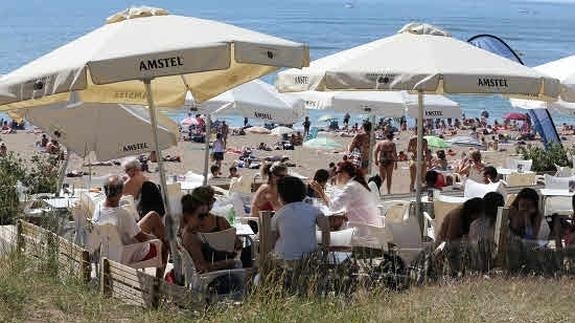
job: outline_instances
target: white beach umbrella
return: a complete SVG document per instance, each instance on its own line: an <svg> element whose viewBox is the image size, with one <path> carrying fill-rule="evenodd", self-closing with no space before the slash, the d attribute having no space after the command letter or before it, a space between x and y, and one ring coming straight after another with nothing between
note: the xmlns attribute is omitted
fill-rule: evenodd
<svg viewBox="0 0 575 323"><path fill-rule="evenodd" d="M563 86L562 99L568 102L575 102L575 55L572 55L535 67L535 69L560 80Z"/></svg>
<svg viewBox="0 0 575 323"><path fill-rule="evenodd" d="M270 134L271 132L270 130L263 127L258 126L255 126L247 128L244 131L248 133L259 134Z"/></svg>
<svg viewBox="0 0 575 323"><path fill-rule="evenodd" d="M25 114L25 119L52 135L57 131L61 135L57 138L66 148L82 157L87 156L90 152L94 152L98 160L102 161L154 151L154 134L150 131L151 123L148 108L139 106L128 106L115 104L82 103L68 106L57 104L36 109L28 109ZM158 132L160 149L165 149L177 145L177 139L178 125L170 119L160 114L158 120Z"/></svg>
<svg viewBox="0 0 575 323"><path fill-rule="evenodd" d="M260 80L255 80L236 87L217 96L203 103L199 106L198 111L202 113L214 115L238 115L244 117L259 119L274 123L287 124L292 124L296 122L304 116L304 102L302 99L280 93L277 90L274 86Z"/></svg>
<svg viewBox="0 0 575 323"><path fill-rule="evenodd" d="M308 48L304 45L215 21L172 15L159 8L142 7L129 9L109 17L105 25L47 54L0 78L0 111L69 102L71 90L77 93L79 101L93 103L111 103L149 105L161 180L165 195L165 175L157 133L156 104L163 107L182 107L187 91L191 91L195 99L202 102L236 86L273 71L280 67L301 67L307 65L309 58ZM172 244L175 238L175 229L169 212L166 223L168 237ZM174 267L179 270L179 264L175 262ZM172 252L178 249L172 245Z"/></svg>
<svg viewBox="0 0 575 323"><path fill-rule="evenodd" d="M283 126L278 126L271 130L270 134L273 135L278 135L280 136L286 134L291 134L295 132L295 130L291 128Z"/></svg>
<svg viewBox="0 0 575 323"><path fill-rule="evenodd" d="M398 34L362 45L316 60L307 68L300 70L291 69L278 73L277 88L283 92L316 90L325 91L352 90L405 90L417 92L419 110L418 119L416 189L417 213L419 213L421 197L421 173L424 108L423 95L448 93L499 94L547 99L554 99L558 96L560 88L558 80L544 75L532 69L454 38L428 25L408 24Z"/></svg>
<svg viewBox="0 0 575 323"><path fill-rule="evenodd" d="M575 75L575 55L574 55L533 67L533 69L550 76L558 79L562 82L569 78L570 72ZM568 115L575 116L575 103L570 103L560 99L554 102L545 102L534 100L511 98L510 102L512 106L518 108L533 109L546 108ZM564 92L564 96L570 94L565 94L569 92L568 88Z"/></svg>

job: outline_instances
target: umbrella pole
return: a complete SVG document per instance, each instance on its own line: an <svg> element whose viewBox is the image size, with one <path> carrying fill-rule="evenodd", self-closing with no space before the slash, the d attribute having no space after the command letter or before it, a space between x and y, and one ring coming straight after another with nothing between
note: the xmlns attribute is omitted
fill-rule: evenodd
<svg viewBox="0 0 575 323"><path fill-rule="evenodd" d="M151 79L147 79L143 81L145 85L148 105L153 134L154 146L156 153L157 162L160 175L161 189L164 201L166 215L165 218L165 225L166 235L169 245L172 257L174 268L174 275L177 284L183 282L181 270L181 261L175 239L175 222L171 213L170 205L168 197L165 172L163 162L163 158L159 143L159 138L157 116L157 111L153 100L153 96L151 86Z"/></svg>
<svg viewBox="0 0 575 323"><path fill-rule="evenodd" d="M206 126L205 145L204 167L203 174L203 185L206 186L208 181L209 159L210 152L210 148L211 128L211 115L207 114Z"/></svg>
<svg viewBox="0 0 575 323"><path fill-rule="evenodd" d="M416 198L415 213L418 218L422 217L421 216L421 202L422 180L421 176L423 165L423 124L424 112L423 91L419 90L418 93L418 107L417 130L417 143L416 166L416 174L415 178L416 192Z"/></svg>

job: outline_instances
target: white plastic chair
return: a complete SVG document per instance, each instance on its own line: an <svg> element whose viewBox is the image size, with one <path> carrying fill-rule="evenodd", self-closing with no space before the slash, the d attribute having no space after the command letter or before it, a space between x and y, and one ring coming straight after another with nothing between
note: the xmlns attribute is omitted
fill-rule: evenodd
<svg viewBox="0 0 575 323"><path fill-rule="evenodd" d="M401 221L405 219L409 216L409 211L410 201L402 200L389 200L381 202L382 209L382 213L385 217L384 222L384 226L387 221L393 221L397 222Z"/></svg>
<svg viewBox="0 0 575 323"><path fill-rule="evenodd" d="M511 158L508 158L505 163L505 168L511 169L515 170L518 169L518 165L522 165L522 171L530 171L532 166L533 161L531 160L523 160Z"/></svg>
<svg viewBox="0 0 575 323"><path fill-rule="evenodd" d="M246 194L251 194L252 190L252 185L254 181L255 175L250 173L248 173L243 175L238 179L232 179L229 189L230 193L233 192L241 193Z"/></svg>
<svg viewBox="0 0 575 323"><path fill-rule="evenodd" d="M161 240L157 239L126 245L125 246L122 242L116 226L110 223L106 223L104 224L96 224L94 227L94 233L99 242L100 252L100 257L106 257L112 260L137 269L141 268L158 267L162 267L162 244ZM156 246L157 255L153 258L144 261L140 261L134 258L137 253L148 244Z"/></svg>
<svg viewBox="0 0 575 323"><path fill-rule="evenodd" d="M555 166L557 170L556 174L553 176L558 177L570 177L574 175L573 173L573 169L567 166L563 167L556 164L555 165Z"/></svg>
<svg viewBox="0 0 575 323"><path fill-rule="evenodd" d="M421 252L423 245L421 230L418 219L414 216L410 216L408 211L408 216L400 221L390 221L386 222L386 229L391 233L392 241L397 246L399 255L406 264L410 264L417 256Z"/></svg>
<svg viewBox="0 0 575 323"><path fill-rule="evenodd" d="M353 246L352 242L352 238L356 229L352 227L346 229L335 231L330 231L330 247L343 248L352 248ZM321 234L322 236L322 231L316 231L316 241L321 244L322 239Z"/></svg>
<svg viewBox="0 0 575 323"><path fill-rule="evenodd" d="M545 188L548 189L555 189L568 190L569 188L569 182L571 181L575 181L575 176L567 177L558 177L552 176L545 174L544 177Z"/></svg>
<svg viewBox="0 0 575 323"><path fill-rule="evenodd" d="M363 223L355 222L347 222L347 228L355 228L352 238L351 242L352 246L357 247L361 247L384 250L387 250L388 243L393 241L392 235L390 231L383 227L376 226Z"/></svg>
<svg viewBox="0 0 575 323"><path fill-rule="evenodd" d="M181 248L182 267L184 276L185 286L198 293L204 293L207 291L209 284L219 277L226 276L233 276L237 278L242 288L238 291L228 296L233 298L244 294L248 276L248 273L246 269L239 268L235 269L227 269L198 274L192 258L189 253L185 248Z"/></svg>

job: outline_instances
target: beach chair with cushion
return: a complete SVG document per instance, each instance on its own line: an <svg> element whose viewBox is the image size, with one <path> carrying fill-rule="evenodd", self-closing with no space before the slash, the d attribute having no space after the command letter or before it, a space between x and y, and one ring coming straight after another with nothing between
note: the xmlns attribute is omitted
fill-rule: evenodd
<svg viewBox="0 0 575 323"><path fill-rule="evenodd" d="M537 184L537 177L536 173L532 172L528 172L530 173L512 173L507 176L505 181L507 185L507 187L526 187L533 186Z"/></svg>
<svg viewBox="0 0 575 323"><path fill-rule="evenodd" d="M161 240L157 239L126 245L125 246L122 242L116 226L110 223L105 223L107 224L94 225L93 231L98 238L99 245L100 257L106 257L112 260L137 269L141 268L162 267L162 244ZM156 247L157 255L151 259L143 261L134 260L134 256L145 244L152 244Z"/></svg>

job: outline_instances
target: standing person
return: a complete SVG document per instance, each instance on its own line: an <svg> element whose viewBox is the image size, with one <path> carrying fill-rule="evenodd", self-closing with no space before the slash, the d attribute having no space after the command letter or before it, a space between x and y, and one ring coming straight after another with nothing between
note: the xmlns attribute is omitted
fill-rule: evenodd
<svg viewBox="0 0 575 323"><path fill-rule="evenodd" d="M371 134L372 126L371 122L365 121L362 126L363 132L358 134L354 136L351 143L348 148L349 153L353 153L356 149L359 151L361 158L359 165L361 173L364 175L368 172L369 161L370 145L370 138Z"/></svg>
<svg viewBox="0 0 575 323"><path fill-rule="evenodd" d="M219 133L216 135L216 139L213 145L213 151L212 158L216 165L221 169L221 164L224 158L225 146L224 142L222 139L222 135L223 134Z"/></svg>
<svg viewBox="0 0 575 323"><path fill-rule="evenodd" d="M414 135L410 139L408 145L408 153L411 153L411 159L409 163L410 177L410 191L415 191L416 166L417 154L417 126L414 131ZM423 137L423 150L422 150L424 154L422 162L422 174L421 178L423 179L426 172L425 162L426 158L425 153L428 152L428 145L427 140Z"/></svg>
<svg viewBox="0 0 575 323"><path fill-rule="evenodd" d="M223 138L224 148L227 147L227 140L229 133L229 127L225 121L223 121L221 127L221 133Z"/></svg>
<svg viewBox="0 0 575 323"><path fill-rule="evenodd" d="M390 193L392 182L393 170L397 168L397 152L395 143L393 141L393 136L394 136L392 132L388 132L385 140L378 143L374 151L374 160L375 164L379 169L379 173L382 183L387 180L387 194L391 194Z"/></svg>
<svg viewBox="0 0 575 323"><path fill-rule="evenodd" d="M306 116L303 123L304 131L304 137L305 137L309 136L310 128L311 127L311 123L308 116Z"/></svg>
<svg viewBox="0 0 575 323"><path fill-rule="evenodd" d="M244 128L247 128L249 124L249 121L247 117L244 117L244 121L243 122Z"/></svg>
<svg viewBox="0 0 575 323"><path fill-rule="evenodd" d="M350 114L348 113L347 112L344 116L343 123L345 129L347 129L349 125L350 118Z"/></svg>

